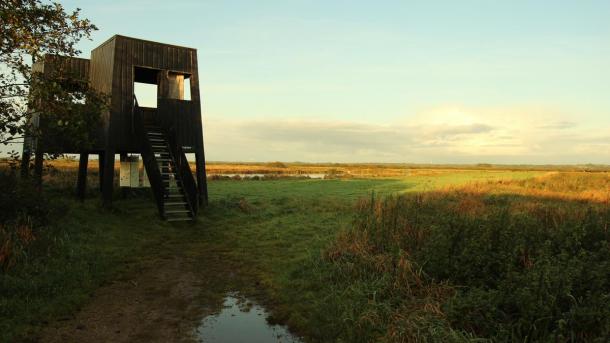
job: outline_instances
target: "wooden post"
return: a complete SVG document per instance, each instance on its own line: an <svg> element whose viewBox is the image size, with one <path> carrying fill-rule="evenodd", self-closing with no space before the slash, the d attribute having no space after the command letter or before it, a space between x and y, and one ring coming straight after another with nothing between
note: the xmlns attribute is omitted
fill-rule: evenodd
<svg viewBox="0 0 610 343"><path fill-rule="evenodd" d="M105 152L101 151L103 152L99 152L98 157L98 166L99 172L98 170L99 176L99 188L100 192L103 192L103 184L104 166L105 156Z"/></svg>
<svg viewBox="0 0 610 343"><path fill-rule="evenodd" d="M105 153L103 173L103 186L102 190L103 204L105 207L109 207L112 205L113 185L115 158L115 152L113 148L108 148Z"/></svg>
<svg viewBox="0 0 610 343"><path fill-rule="evenodd" d="M30 151L24 148L22 156L20 170L21 168L21 178L25 178L29 177L29 167L31 156L31 155Z"/></svg>
<svg viewBox="0 0 610 343"><path fill-rule="evenodd" d="M88 159L89 153L81 153L80 155L78 175L77 182L77 187L76 194L78 198L82 201L85 197L87 178Z"/></svg>
<svg viewBox="0 0 610 343"><path fill-rule="evenodd" d="M167 72L167 83L168 81L167 89L168 95L167 93L167 98L172 99L184 100L184 75L175 73Z"/></svg>
<svg viewBox="0 0 610 343"><path fill-rule="evenodd" d="M127 196L128 190L128 187L120 187L121 191L121 196L124 200ZM120 162L125 162L129 163L127 153L120 153ZM119 182L120 184L120 180L119 178ZM122 168L122 166L119 167Z"/></svg>
<svg viewBox="0 0 610 343"><path fill-rule="evenodd" d="M42 183L43 165L43 161L44 153L40 150L42 149L37 149L37 150L35 154L35 163L34 168L35 180L37 188L40 190L42 189Z"/></svg>
<svg viewBox="0 0 610 343"><path fill-rule="evenodd" d="M205 167L205 157L203 147L200 147L196 153L196 171L197 183L199 199L199 204L202 206L208 206L208 200L207 183Z"/></svg>

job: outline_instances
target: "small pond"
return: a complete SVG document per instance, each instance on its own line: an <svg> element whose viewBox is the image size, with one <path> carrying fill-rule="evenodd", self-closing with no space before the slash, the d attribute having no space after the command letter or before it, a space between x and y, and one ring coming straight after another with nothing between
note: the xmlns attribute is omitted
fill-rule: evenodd
<svg viewBox="0 0 610 343"><path fill-rule="evenodd" d="M200 342L211 343L235 343L240 342L263 343L269 342L298 343L302 342L299 338L290 334L285 327L278 325L271 325L266 321L267 313L264 308L254 302L244 298L235 293L231 293L225 297L223 307L219 313L208 316L203 319L196 330L196 336Z"/></svg>

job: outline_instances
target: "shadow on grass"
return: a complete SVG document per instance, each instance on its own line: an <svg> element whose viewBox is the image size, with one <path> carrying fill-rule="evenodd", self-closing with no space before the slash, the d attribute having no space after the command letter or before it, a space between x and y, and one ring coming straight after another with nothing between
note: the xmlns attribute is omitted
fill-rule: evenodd
<svg viewBox="0 0 610 343"><path fill-rule="evenodd" d="M610 335L610 234L610 208L606 202L571 200L555 196L531 196L520 194L486 194L455 190L386 197L374 197L360 201L353 227L343 231L322 256L294 274L295 281L285 299L308 316L294 321L315 337L357 341L466 341L477 337L502 341L605 341ZM293 314L285 313L284 318L290 322Z"/></svg>

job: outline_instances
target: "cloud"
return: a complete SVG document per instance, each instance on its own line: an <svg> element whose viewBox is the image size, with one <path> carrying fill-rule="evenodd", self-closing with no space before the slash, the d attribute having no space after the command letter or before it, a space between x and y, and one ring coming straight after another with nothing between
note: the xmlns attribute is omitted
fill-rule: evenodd
<svg viewBox="0 0 610 343"><path fill-rule="evenodd" d="M448 124L440 125L421 125L414 127L414 129L428 136L445 139L457 139L469 135L474 135L491 132L495 128L487 124L477 123L461 125L452 125Z"/></svg>
<svg viewBox="0 0 610 343"><path fill-rule="evenodd" d="M543 125L538 126L537 128L542 129L548 129L555 130L568 129L576 127L577 125L576 123L569 121L557 121L559 122L555 122Z"/></svg>
<svg viewBox="0 0 610 343"><path fill-rule="evenodd" d="M204 122L206 157L213 161L276 161L335 162L402 162L425 163L527 163L532 164L591 163L610 164L610 121L574 122L574 116L546 109L534 108L469 108L461 106L442 106L421 111L413 115L405 115L401 120L389 123L302 119L286 117L250 118L230 119L226 116L205 115ZM0 147L0 153L6 154L8 147Z"/></svg>
<svg viewBox="0 0 610 343"><path fill-rule="evenodd" d="M240 145L249 150L245 155L261 156L268 152L269 160L277 159L302 160L317 157L329 161L333 158L344 160L349 157L375 155L389 156L399 154L407 146L413 143L410 136L404 127L396 127L370 124L346 122L299 120L254 120L234 121L218 120L210 119L207 125L207 143L214 145L223 143L227 137L226 132L231 132L230 144L234 146ZM270 156L279 156L276 159Z"/></svg>
<svg viewBox="0 0 610 343"><path fill-rule="evenodd" d="M269 118L232 120L211 116L205 117L206 153L210 160L270 161L275 160L321 162L420 162L443 163L608 163L610 159L608 128L603 125L588 129L561 117L557 112L523 108L473 109L458 107L443 107L424 111L399 122L386 124L347 121Z"/></svg>

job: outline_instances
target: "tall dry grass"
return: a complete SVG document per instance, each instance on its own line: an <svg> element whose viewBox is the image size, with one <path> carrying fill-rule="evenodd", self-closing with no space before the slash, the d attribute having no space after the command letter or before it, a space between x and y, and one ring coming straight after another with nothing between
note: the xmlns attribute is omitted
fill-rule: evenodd
<svg viewBox="0 0 610 343"><path fill-rule="evenodd" d="M491 181L484 183L475 183L459 187L448 187L443 190L446 192L458 191L465 194L482 195L493 195L508 194L532 197L543 199L574 200L581 201L589 201L599 203L607 203L610 199L610 173L606 172L594 173L572 172L550 172L542 176L530 179L518 180L509 180Z"/></svg>
<svg viewBox="0 0 610 343"><path fill-rule="evenodd" d="M552 341L557 342L606 341L610 336L610 238L609 173L551 173L542 177L528 180L487 182L424 193L381 198L373 196L358 203L353 227L341 232L334 243L323 253L322 264L336 288L344 287L342 297L354 306L342 315L358 323L355 335L365 341L431 341L466 340L475 337L500 341ZM360 304L354 299L365 297L368 301ZM351 329L344 325L343 330L347 332Z"/></svg>

